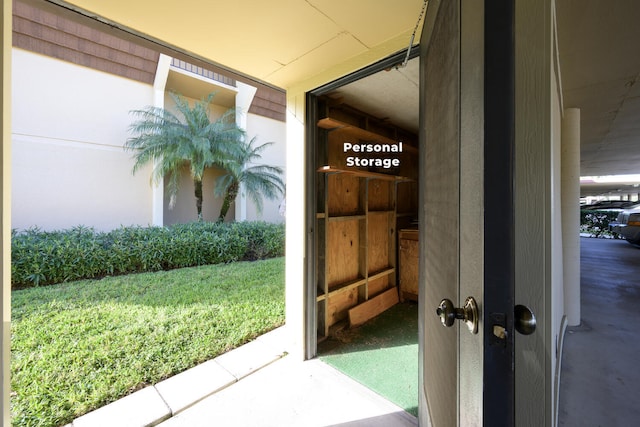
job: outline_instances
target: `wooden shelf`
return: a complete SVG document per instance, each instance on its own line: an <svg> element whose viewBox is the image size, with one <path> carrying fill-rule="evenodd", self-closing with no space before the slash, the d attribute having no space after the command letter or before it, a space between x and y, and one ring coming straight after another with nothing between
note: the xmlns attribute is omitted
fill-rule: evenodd
<svg viewBox="0 0 640 427"><path fill-rule="evenodd" d="M395 211L391 210L369 210L369 215L373 215L394 214L395 216Z"/></svg>
<svg viewBox="0 0 640 427"><path fill-rule="evenodd" d="M326 219L331 222L348 221L358 220L362 220L366 219L366 215L362 214L355 214L353 215L347 215L331 216L331 215L327 218Z"/></svg>
<svg viewBox="0 0 640 427"><path fill-rule="evenodd" d="M318 290L318 294L316 300L318 302L323 301L329 298L337 295L341 293L350 291L351 290L367 284L368 281L372 281L377 279L395 274L396 270L394 267L391 267L371 274L366 278L361 278L351 281L343 283L333 287L326 293L324 293L320 290Z"/></svg>
<svg viewBox="0 0 640 427"><path fill-rule="evenodd" d="M342 324L349 315L350 310L391 289L397 293L396 282L396 239L394 230L396 226L396 183L410 180L406 177L356 170L347 170L326 166L317 170L325 175L324 205L316 215L319 230L322 234L319 247L323 254L319 257L316 301L318 305L318 339L322 339L331 334L337 324ZM331 174L354 176L359 179L336 180L329 179ZM374 311L378 306L373 304Z"/></svg>
<svg viewBox="0 0 640 427"><path fill-rule="evenodd" d="M399 193L405 198L408 186L413 186L416 180L399 174L407 174L408 168L378 169L374 172L362 169L346 167L341 161L340 143L348 138L384 144L398 143L393 139L329 118L318 121L319 128L331 131L326 133L327 140L320 158L328 164L318 168L318 211L316 215L318 235L316 246L318 252L316 274L317 334L320 341L337 330L381 313L398 300L397 237L398 217L397 213ZM415 159L416 148L403 144L403 152L409 167ZM401 205L403 212L407 210L407 206Z"/></svg>
<svg viewBox="0 0 640 427"><path fill-rule="evenodd" d="M390 275L395 274L396 270L394 267L390 267L390 268L379 271L368 275L368 280L373 280Z"/></svg>
<svg viewBox="0 0 640 427"><path fill-rule="evenodd" d="M334 167L327 165L328 166L323 166L317 170L318 172L331 174L334 173L342 173L365 178L376 179L398 182L406 182L413 181L411 178L399 176L380 173L366 171L355 169L342 169Z"/></svg>
<svg viewBox="0 0 640 427"><path fill-rule="evenodd" d="M321 128L329 131L342 130L346 131L355 138L362 140L387 144L395 144L399 141L393 139L361 128L332 118L325 118L318 121L317 125ZM410 152L419 153L417 148L407 144L403 144L403 148Z"/></svg>
<svg viewBox="0 0 640 427"><path fill-rule="evenodd" d="M366 284L368 280L365 278L360 278L355 280L343 283L336 286L332 287L326 295L328 297L336 295L340 293L345 292Z"/></svg>
<svg viewBox="0 0 640 427"><path fill-rule="evenodd" d="M413 217L417 215L413 212L405 212L403 213L396 213L397 217Z"/></svg>
<svg viewBox="0 0 640 427"><path fill-rule="evenodd" d="M367 218L365 214L348 214L336 215L334 216L330 214L328 216L324 213L316 213L316 219L324 219L330 222L349 221L359 220L363 220Z"/></svg>

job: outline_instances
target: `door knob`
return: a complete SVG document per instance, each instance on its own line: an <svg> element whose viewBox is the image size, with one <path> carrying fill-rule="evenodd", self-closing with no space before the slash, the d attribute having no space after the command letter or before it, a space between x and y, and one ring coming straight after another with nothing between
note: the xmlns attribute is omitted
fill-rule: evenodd
<svg viewBox="0 0 640 427"><path fill-rule="evenodd" d="M526 306L522 305L516 305L514 309L514 326L516 330L520 333L524 335L529 335L535 332L537 322L534 314L531 309Z"/></svg>
<svg viewBox="0 0 640 427"><path fill-rule="evenodd" d="M478 330L479 315L477 305L475 299L472 297L468 297L465 302L462 308L455 308L451 300L447 299L442 300L436 310L436 314L440 317L441 323L446 327L452 327L456 319L461 320L465 323L471 333L476 334Z"/></svg>

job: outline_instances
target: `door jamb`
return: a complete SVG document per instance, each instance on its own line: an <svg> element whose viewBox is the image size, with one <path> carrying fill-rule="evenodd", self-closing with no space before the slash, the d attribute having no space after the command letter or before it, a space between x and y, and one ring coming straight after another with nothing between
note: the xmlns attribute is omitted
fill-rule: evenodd
<svg viewBox="0 0 640 427"><path fill-rule="evenodd" d="M305 315L305 346L304 353L305 359L311 359L317 355L317 310L316 295L317 267L316 261L318 254L316 243L317 238L316 225L317 199L316 195L317 181L317 129L315 125L319 119L318 102L319 97L343 86L369 76L378 72L400 66L407 57L407 51L403 50L375 63L313 90L307 93L305 99L305 138L307 146L305 161L306 172L305 181L305 204L308 208L305 215L305 229L307 233L305 241L306 248L305 279L305 302L306 306ZM420 49L419 44L410 48L408 59L419 57Z"/></svg>
<svg viewBox="0 0 640 427"><path fill-rule="evenodd" d="M515 421L514 378L514 324L515 262L515 216L514 212L515 190L514 166L515 162L515 0L498 2L485 1L485 79L484 112L485 116L484 217L484 298L484 383L490 382L492 386L485 389L483 401L483 417L485 425L513 425ZM493 330L495 324L506 328L506 338L497 339Z"/></svg>

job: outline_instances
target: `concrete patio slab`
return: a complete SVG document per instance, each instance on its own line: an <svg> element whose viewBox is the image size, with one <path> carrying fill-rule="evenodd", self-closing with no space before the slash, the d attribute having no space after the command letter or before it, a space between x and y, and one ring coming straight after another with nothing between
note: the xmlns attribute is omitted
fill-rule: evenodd
<svg viewBox="0 0 640 427"><path fill-rule="evenodd" d="M188 407L208 396L238 381L234 376L216 362L211 360L161 382L155 386L160 395L170 408L173 416Z"/></svg>
<svg viewBox="0 0 640 427"><path fill-rule="evenodd" d="M239 380L259 369L281 358L285 353L282 349L277 350L275 344L269 344L269 336L264 338L255 340L219 356L213 360L232 374L235 378ZM273 334L272 338L278 338L278 334Z"/></svg>
<svg viewBox="0 0 640 427"><path fill-rule="evenodd" d="M273 353L282 356L286 354L286 350L290 344L290 337L287 332L285 326L281 326L260 336L256 338L256 341L260 341L269 347Z"/></svg>
<svg viewBox="0 0 640 427"><path fill-rule="evenodd" d="M73 427L141 427L154 426L171 417L171 411L158 392L154 387L150 386L125 397L117 401L91 412L74 420Z"/></svg>
<svg viewBox="0 0 640 427"><path fill-rule="evenodd" d="M212 395L161 424L161 427L203 427L207 426L262 427L310 427L331 426L394 427L417 426L416 418L370 390L317 359L302 362L289 357L284 357L238 382Z"/></svg>

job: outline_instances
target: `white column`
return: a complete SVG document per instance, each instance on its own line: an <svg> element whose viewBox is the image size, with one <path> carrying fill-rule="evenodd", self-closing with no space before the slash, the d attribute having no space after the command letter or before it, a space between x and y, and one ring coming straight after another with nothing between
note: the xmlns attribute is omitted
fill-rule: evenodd
<svg viewBox="0 0 640 427"><path fill-rule="evenodd" d="M172 58L164 54L160 54L153 86L154 90L153 95L153 106L160 108L164 108L164 99L166 83L168 78L169 70ZM164 226L164 220L163 216L164 212L164 181L162 179L157 182L153 182L152 195L152 224L155 226Z"/></svg>
<svg viewBox="0 0 640 427"><path fill-rule="evenodd" d="M306 238L308 232L305 227L305 203L307 196L305 189L306 175L305 164L306 152L305 154L304 93L295 95L287 94L286 137L287 141L286 158L287 213L286 218L286 288L285 299L286 315L287 349L291 357L300 360L304 360L306 356L306 344L308 339L316 339L315 334L311 337L306 337L306 323L310 315L308 311L314 309L308 305L305 289L306 283L305 266L307 262L305 250Z"/></svg>
<svg viewBox="0 0 640 427"><path fill-rule="evenodd" d="M577 326L581 323L580 284L580 239L579 234L580 218L579 205L580 191L580 109L576 108L565 109L562 125L562 198L563 237L564 247L563 255L564 267L564 291L565 311L569 326Z"/></svg>
<svg viewBox="0 0 640 427"><path fill-rule="evenodd" d="M10 426L10 356L11 318L11 66L12 44L12 0L3 0L0 10L0 24L2 52L0 59L0 65L2 76L2 82L0 88L1 102L0 107L1 119L0 132L2 140L0 148L0 198L1 202L0 231L2 245L0 271L2 278L2 290L0 294L0 313L2 320L0 359L1 369L0 376L1 380L0 401L0 424L4 426Z"/></svg>
<svg viewBox="0 0 640 427"><path fill-rule="evenodd" d="M236 84L238 91L236 95L236 124L247 132L247 137L249 140L254 136L249 134L247 127L247 118L248 112L256 92L257 88L241 82L237 82ZM244 185L241 184L238 195L235 201L235 221L245 221L247 218L247 202L246 193L244 189Z"/></svg>

